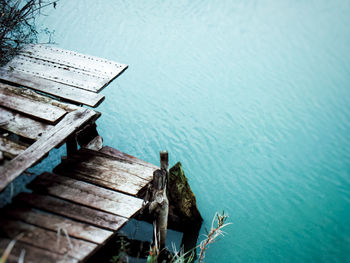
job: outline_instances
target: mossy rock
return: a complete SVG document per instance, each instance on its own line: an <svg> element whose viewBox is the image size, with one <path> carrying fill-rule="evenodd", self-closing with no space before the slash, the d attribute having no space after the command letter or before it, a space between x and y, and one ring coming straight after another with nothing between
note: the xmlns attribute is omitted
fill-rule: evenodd
<svg viewBox="0 0 350 263"><path fill-rule="evenodd" d="M178 162L169 170L169 176L168 180L167 191L170 207L170 211L180 218L180 221L187 222L198 223L202 221L202 218L197 207L196 199L191 189L182 167L182 163Z"/></svg>

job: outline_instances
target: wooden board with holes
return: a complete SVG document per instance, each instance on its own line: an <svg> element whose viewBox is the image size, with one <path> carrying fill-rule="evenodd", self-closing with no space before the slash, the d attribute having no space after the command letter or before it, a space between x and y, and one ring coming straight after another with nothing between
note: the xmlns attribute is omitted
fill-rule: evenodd
<svg viewBox="0 0 350 263"><path fill-rule="evenodd" d="M73 103L83 104L92 107L97 107L104 99L104 95L78 88L73 86L67 85L47 79L38 77L18 70L2 67L0 70L0 79L10 82L14 84L19 85L57 97Z"/></svg>
<svg viewBox="0 0 350 263"><path fill-rule="evenodd" d="M109 79L100 75L93 74L79 69L70 67L63 65L51 63L50 61L42 60L25 56L17 55L9 62L4 66L4 70L11 70L25 73L37 78L41 78L53 81L67 85L94 92L97 92L105 86L109 81Z"/></svg>
<svg viewBox="0 0 350 263"><path fill-rule="evenodd" d="M46 45L28 45L15 57L0 69L0 79L3 74L3 79L12 82L25 86L31 85L34 88L26 79L37 79L36 83L44 83L46 93L50 93L50 88L46 85L45 80L62 84L68 86L78 88L73 91L78 92L79 89L97 93L123 72L127 69L127 65L118 63L104 59L58 48ZM69 98L77 100L77 94L70 93ZM57 94L57 89L53 88L51 92ZM21 77L21 73L25 78Z"/></svg>
<svg viewBox="0 0 350 263"><path fill-rule="evenodd" d="M101 75L109 78L113 78L117 76L123 72L127 67L127 65L115 62L101 58L82 54L75 52L58 48L54 46L50 45L42 45L38 44L36 45L29 45L24 48L22 54L23 56L32 57L38 59L45 60L62 65L69 67L80 69L97 75Z"/></svg>

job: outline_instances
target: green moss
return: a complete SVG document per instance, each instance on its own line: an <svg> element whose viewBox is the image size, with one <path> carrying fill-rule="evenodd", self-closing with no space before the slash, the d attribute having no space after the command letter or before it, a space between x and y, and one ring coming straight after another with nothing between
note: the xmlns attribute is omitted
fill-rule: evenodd
<svg viewBox="0 0 350 263"><path fill-rule="evenodd" d="M175 213L179 216L185 221L189 221L198 222L202 221L202 218L198 210L195 196L192 191L185 175L184 171L180 162L178 162L170 169L169 174L167 190L169 202L173 208Z"/></svg>

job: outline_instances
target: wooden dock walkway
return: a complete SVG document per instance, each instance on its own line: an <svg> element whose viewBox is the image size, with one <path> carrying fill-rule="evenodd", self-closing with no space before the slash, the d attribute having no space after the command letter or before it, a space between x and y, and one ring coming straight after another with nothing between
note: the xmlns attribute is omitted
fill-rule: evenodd
<svg viewBox="0 0 350 263"><path fill-rule="evenodd" d="M83 262L111 238L131 217L136 215L142 207L143 201L139 196L152 179L153 173L158 167L109 147L102 147L101 137L97 133L95 121L101 114L82 105L97 107L105 97L98 92L126 69L126 65L45 45L29 45L21 53L0 69L0 191L4 190L10 183L29 168L42 160L54 148L67 142L67 155L52 173L44 173L35 178L28 186L32 193L21 193L14 198L13 202L0 210L0 249L5 249L12 240L17 240L7 262L17 262L21 251L25 251L24 262Z"/></svg>
<svg viewBox="0 0 350 263"><path fill-rule="evenodd" d="M82 149L74 156L65 160L54 170L54 174L48 173L42 174L29 184L29 188L33 190L33 193L22 193L15 197L12 203L1 210L0 228L2 233L6 234L6 238L0 238L0 247L4 248L13 239L24 233L16 244L12 259L15 263L22 248L26 250L26 262L79 262L85 260L112 237L131 217L136 215L142 207L143 199L138 198L138 193L146 187L152 177L153 173L158 167L109 147L105 147L98 151Z"/></svg>

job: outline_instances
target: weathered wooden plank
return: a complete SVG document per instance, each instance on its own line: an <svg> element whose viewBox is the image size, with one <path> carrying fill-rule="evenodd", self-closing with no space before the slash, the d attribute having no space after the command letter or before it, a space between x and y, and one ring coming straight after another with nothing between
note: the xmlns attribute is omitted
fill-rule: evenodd
<svg viewBox="0 0 350 263"><path fill-rule="evenodd" d="M51 97L41 95L34 91L30 89L22 87L17 87L10 85L10 88L11 86L13 92L23 97L25 97L31 100L39 101L45 103L53 105L66 111L67 112L71 112L76 110L80 107L75 105L61 102L55 99L49 98Z"/></svg>
<svg viewBox="0 0 350 263"><path fill-rule="evenodd" d="M145 166L141 164L124 159L116 158L112 158L105 156L99 152L95 151L86 151L84 150L79 152L77 155L73 155L72 157L79 161L80 167L89 168L99 169L109 171L115 171L119 173L119 174L132 175L139 177L147 181L151 181L153 177L153 173L156 169Z"/></svg>
<svg viewBox="0 0 350 263"><path fill-rule="evenodd" d="M131 155L127 154L109 146L104 146L99 152L109 156L110 157L114 158L123 159L131 162L140 164L151 168L157 170L155 169L159 169L159 167L153 164L147 162L143 160L137 158Z"/></svg>
<svg viewBox="0 0 350 263"><path fill-rule="evenodd" d="M16 241L15 245L11 251L10 256L6 261L6 263L18 263L18 260L23 249L25 251L24 262L27 263L54 263L58 262L65 263L74 263L78 262L78 260L68 256L67 255L63 256L53 252L51 252L45 249L38 248L22 242ZM8 245L12 240L5 238L0 238L0 250L5 250Z"/></svg>
<svg viewBox="0 0 350 263"><path fill-rule="evenodd" d="M21 203L63 216L89 224L95 226L109 230L115 231L122 227L126 223L127 219L119 216L104 212L84 206L50 196L36 194L36 193L21 193L14 198L14 202Z"/></svg>
<svg viewBox="0 0 350 263"><path fill-rule="evenodd" d="M57 232L43 229L23 222L2 218L0 218L0 228L2 232L11 239L19 238L17 237L21 234L23 235L18 239L22 242L40 248L57 253L61 255L67 254L69 256L79 260L83 260L97 248L97 245L83 240L77 239L71 237L69 238L70 242L69 242L62 232L60 236L60 243L58 244L57 239L58 237Z"/></svg>
<svg viewBox="0 0 350 263"><path fill-rule="evenodd" d="M21 144L15 142L6 138L2 137L0 137L0 151L2 151L5 157L10 158L10 159L22 153L27 147Z"/></svg>
<svg viewBox="0 0 350 263"><path fill-rule="evenodd" d="M51 45L43 45L37 44L35 45L29 45L23 49L23 55L44 60L47 60L59 64L79 69L96 74L105 76L109 78L113 78L117 76L123 72L128 66L123 64L111 61L97 57L86 55L71 51L58 48Z"/></svg>
<svg viewBox="0 0 350 263"><path fill-rule="evenodd" d="M19 85L52 95L74 103L82 104L93 107L97 107L104 99L104 95L81 89L54 81L42 78L38 76L34 76L31 74L13 69L13 70L4 67L0 69L0 79Z"/></svg>
<svg viewBox="0 0 350 263"><path fill-rule="evenodd" d="M86 181L118 191L133 195L136 195L142 188L146 186L149 181L126 171L117 168L110 165L108 166L109 162L115 162L117 161L92 155L81 155L73 155L59 165L54 170L54 172L71 177L80 179Z"/></svg>
<svg viewBox="0 0 350 263"><path fill-rule="evenodd" d="M54 126L43 122L29 118L23 115L2 107L0 107L0 118L1 122L0 127L1 128L16 134L29 139L36 140L40 138L42 134L43 134L49 130Z"/></svg>
<svg viewBox="0 0 350 263"><path fill-rule="evenodd" d="M63 176L59 176L51 174L45 173L36 178L36 179L29 184L30 188L40 192L47 193L54 196L88 206L97 209L114 214L129 218L141 209L143 201L144 200L124 194L100 187L84 182Z"/></svg>
<svg viewBox="0 0 350 263"><path fill-rule="evenodd" d="M67 137L76 131L80 127L87 122L99 116L98 112L83 108L78 109L78 110L68 113L54 128L50 129L47 133L43 134L41 138L34 143L21 154L0 168L0 191L2 191L7 185L28 168L35 164L39 160L45 156L48 152L56 146L65 141Z"/></svg>
<svg viewBox="0 0 350 263"><path fill-rule="evenodd" d="M66 114L66 111L60 108L44 102L40 101L35 98L30 98L21 95L21 88L14 87L0 82L0 105L7 108L33 116L37 118L45 120L51 123L55 123Z"/></svg>
<svg viewBox="0 0 350 263"><path fill-rule="evenodd" d="M98 244L102 244L108 239L112 236L113 232L92 226L85 223L81 223L64 217L41 211L37 209L16 205L11 205L4 208L1 212L6 216L14 218L22 221L26 223L50 230L55 231L59 229L64 229L68 232L69 236L88 241L94 243Z"/></svg>
<svg viewBox="0 0 350 263"><path fill-rule="evenodd" d="M96 161L90 164L90 157L86 161L82 158L77 160L72 161L68 160L63 162L53 170L57 173L86 181L115 190L129 194L136 195L142 188L146 186L149 181L146 180L122 170L115 169L111 169L103 165L104 159L99 163Z"/></svg>
<svg viewBox="0 0 350 263"><path fill-rule="evenodd" d="M48 61L24 56L20 55L17 55L3 67L6 70L14 70L28 74L29 74L35 77L39 77L72 86L94 92L97 92L103 88L106 84L110 82L110 78L95 74L71 67L54 63Z"/></svg>

